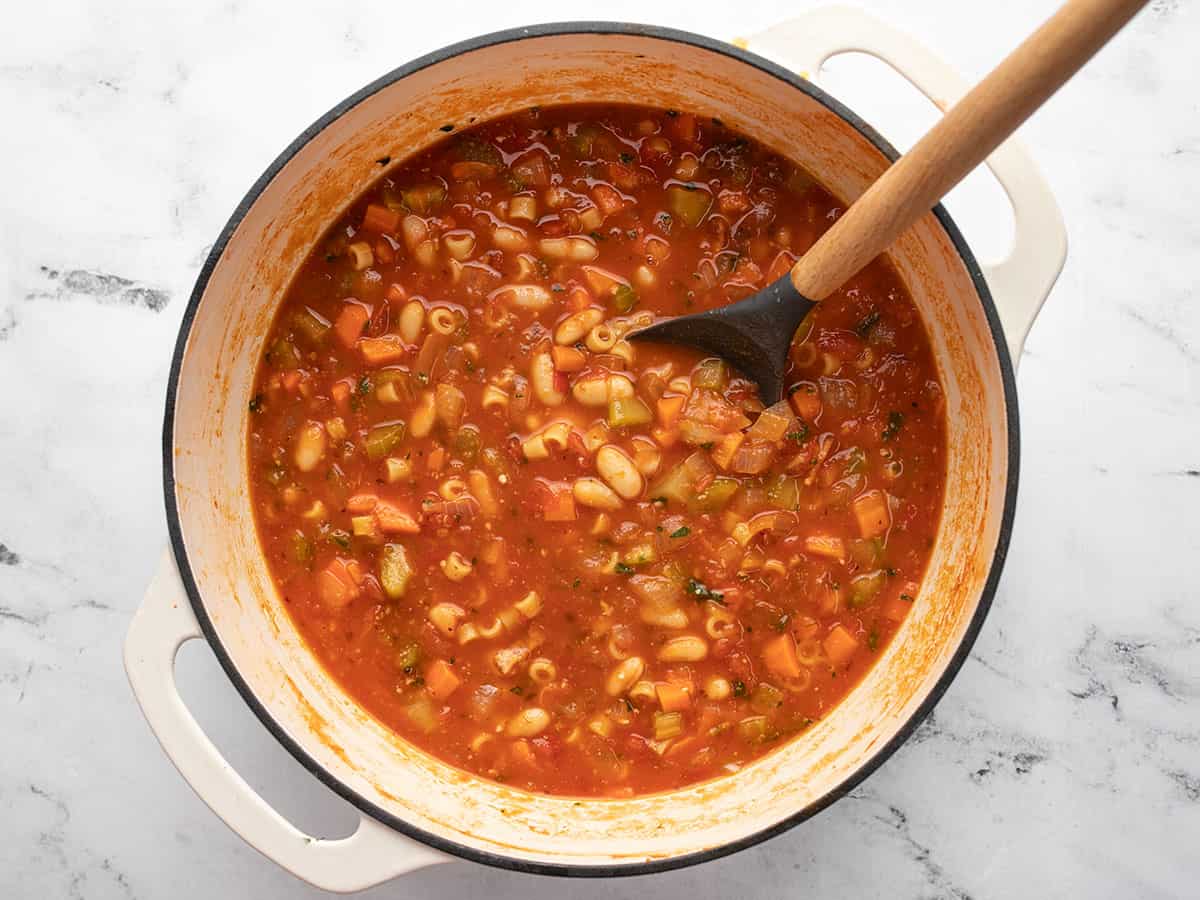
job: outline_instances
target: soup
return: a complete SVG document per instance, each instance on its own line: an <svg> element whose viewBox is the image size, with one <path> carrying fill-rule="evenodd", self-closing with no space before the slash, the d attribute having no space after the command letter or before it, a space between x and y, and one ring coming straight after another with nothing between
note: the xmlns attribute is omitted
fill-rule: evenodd
<svg viewBox="0 0 1200 900"><path fill-rule="evenodd" d="M248 447L253 505L263 548L284 603L312 650L349 694L396 733L453 766L521 788L557 795L622 796L668 790L731 772L805 730L841 700L884 649L916 596L938 526L943 494L945 436L942 391L922 323L899 278L879 258L809 315L792 345L786 400L764 409L754 386L719 361L682 348L630 343L628 333L658 317L700 311L743 298L783 274L840 214L841 205L799 168L715 120L669 110L580 105L525 111L454 135L388 172L323 238L283 298L256 376Z"/></svg>

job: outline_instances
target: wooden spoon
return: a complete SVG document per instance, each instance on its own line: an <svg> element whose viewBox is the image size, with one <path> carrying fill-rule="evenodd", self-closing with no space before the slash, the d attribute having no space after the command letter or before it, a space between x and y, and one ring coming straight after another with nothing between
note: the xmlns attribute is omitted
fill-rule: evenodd
<svg viewBox="0 0 1200 900"><path fill-rule="evenodd" d="M745 300L705 312L663 320L631 334L630 339L687 345L721 357L759 385L762 400L767 406L781 400L788 354L796 329L809 311L884 250L981 162L1132 18L1150 0L1070 0L957 103L909 152L896 161L794 265L791 272Z"/></svg>

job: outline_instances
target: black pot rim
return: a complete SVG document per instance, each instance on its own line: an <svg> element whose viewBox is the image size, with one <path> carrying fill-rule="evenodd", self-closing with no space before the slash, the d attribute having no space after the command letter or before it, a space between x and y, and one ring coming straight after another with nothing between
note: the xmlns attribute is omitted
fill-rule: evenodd
<svg viewBox="0 0 1200 900"><path fill-rule="evenodd" d="M940 203L933 211L966 267L980 301L996 349L1004 392L1008 437L1008 467L1000 529L990 569L977 608L950 663L926 699L893 738L878 749L855 773L826 795L763 830L720 846L669 858L632 863L595 865L539 862L479 850L426 831L374 805L333 776L286 734L255 696L225 650L202 601L188 558L175 493L173 424L179 377L192 324L211 276L237 226L280 170L314 137L349 110L391 84L425 68L472 51L526 39L574 34L639 36L680 43L728 56L773 76L804 93L849 123L887 157L895 161L899 154L879 133L839 102L807 80L763 58L729 44L681 30L664 27L601 21L579 21L541 24L490 33L459 42L420 57L388 73L346 98L302 132L270 165L255 182L226 223L200 271L183 316L172 359L166 395L163 434L163 484L170 542L187 595L207 642L239 694L270 733L322 783L369 816L403 834L436 849L467 860L518 872L573 877L609 877L664 872L713 860L763 842L807 820L854 789L905 743L942 697L967 658L991 606L1007 553L1015 511L1019 464L1019 424L1014 370L994 303L980 267L952 219Z"/></svg>

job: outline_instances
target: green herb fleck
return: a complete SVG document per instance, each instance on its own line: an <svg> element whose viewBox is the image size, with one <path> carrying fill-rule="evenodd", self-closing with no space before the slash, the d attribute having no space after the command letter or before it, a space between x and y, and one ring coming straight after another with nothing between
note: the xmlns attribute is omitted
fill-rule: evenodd
<svg viewBox="0 0 1200 900"><path fill-rule="evenodd" d="M523 688L519 685L514 685L510 690L510 692L520 697L523 693Z"/></svg>
<svg viewBox="0 0 1200 900"><path fill-rule="evenodd" d="M263 410L264 404L264 397L260 392L252 398L249 403L249 410L253 413L259 413Z"/></svg>
<svg viewBox="0 0 1200 900"><path fill-rule="evenodd" d="M877 310L872 310L862 319L858 323L855 327L856 333L863 338L867 338L873 328L878 322L881 316Z"/></svg>
<svg viewBox="0 0 1200 900"><path fill-rule="evenodd" d="M686 587L686 592L698 600L710 600L720 605L724 605L723 594L713 591L705 584L693 578L689 578Z"/></svg>
<svg viewBox="0 0 1200 900"><path fill-rule="evenodd" d="M893 410L888 415L887 425L883 431L881 436L884 441L889 441L893 439L897 436L903 425L904 421L904 417L901 412Z"/></svg>
<svg viewBox="0 0 1200 900"><path fill-rule="evenodd" d="M901 600L910 603L914 602L914 598L910 595L906 593L901 593L899 596Z"/></svg>
<svg viewBox="0 0 1200 900"><path fill-rule="evenodd" d="M686 526L682 526L675 531L669 536L673 539L677 539L686 537L690 535L690 528Z"/></svg>
<svg viewBox="0 0 1200 900"><path fill-rule="evenodd" d="M633 162L635 157L631 153L625 152L621 152L618 157L620 162L627 165Z"/></svg>
<svg viewBox="0 0 1200 900"><path fill-rule="evenodd" d="M619 562L615 565L614 570L617 574L626 575L631 575L635 572L634 568L622 562Z"/></svg>
<svg viewBox="0 0 1200 900"><path fill-rule="evenodd" d="M800 422L797 430L788 433L786 437L798 444L804 444L809 440L810 434L810 428L806 423Z"/></svg>
<svg viewBox="0 0 1200 900"><path fill-rule="evenodd" d="M357 384L357 391L360 396L365 396L369 395L372 389L372 384L368 376L363 376Z"/></svg>
<svg viewBox="0 0 1200 900"><path fill-rule="evenodd" d="M739 679L732 682L732 692L734 697L742 697L746 696L747 690L745 683Z"/></svg>
<svg viewBox="0 0 1200 900"><path fill-rule="evenodd" d="M872 628L868 635L868 646L871 651L876 651L878 647L880 635L876 628Z"/></svg>

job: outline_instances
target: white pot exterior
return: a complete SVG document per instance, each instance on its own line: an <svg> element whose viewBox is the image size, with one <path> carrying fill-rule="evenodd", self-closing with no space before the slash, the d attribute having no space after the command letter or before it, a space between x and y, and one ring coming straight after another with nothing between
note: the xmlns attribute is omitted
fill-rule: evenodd
<svg viewBox="0 0 1200 900"><path fill-rule="evenodd" d="M670 793L630 799L577 799L534 795L473 777L407 744L367 714L335 683L308 651L277 596L255 532L247 486L247 404L262 341L294 274L323 232L385 168L445 137L443 125L460 128L534 105L595 101L674 107L714 117L804 165L837 197L849 203L886 169L889 159L829 99L761 60L694 36L609 26L603 35L580 27L506 33L418 61L364 90L300 138L252 190L212 253L185 318L171 380L166 431L168 510L176 558L195 613L224 666L255 711L301 761L373 817L436 846L476 859L529 870L598 874L673 866L746 845L820 809L854 785L915 727L967 653L999 574L1015 497L1016 409L1011 363L982 275L944 213L926 215L889 253L926 322L945 391L948 428L946 506L925 584L899 634L864 680L831 714L803 735L733 775Z"/></svg>

